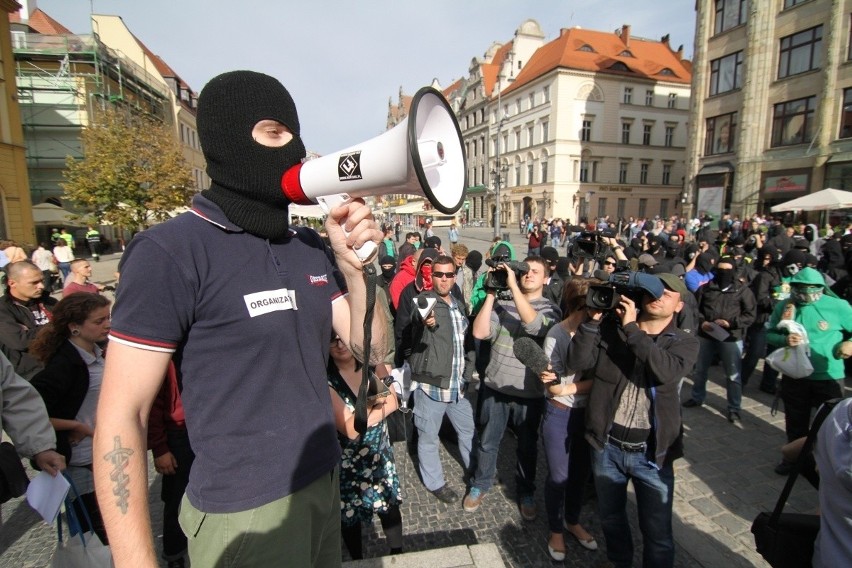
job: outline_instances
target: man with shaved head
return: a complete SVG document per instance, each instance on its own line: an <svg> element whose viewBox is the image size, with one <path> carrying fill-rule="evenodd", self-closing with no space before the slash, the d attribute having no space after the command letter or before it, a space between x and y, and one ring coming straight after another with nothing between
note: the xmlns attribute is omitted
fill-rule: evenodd
<svg viewBox="0 0 852 568"><path fill-rule="evenodd" d="M28 353L29 344L35 336L39 328L49 321L49 313L57 301L45 291L43 273L36 265L29 261L20 261L8 264L5 268L7 275L7 292L0 300L0 350L6 355L13 365L17 374L29 380L43 368L43 364Z"/></svg>

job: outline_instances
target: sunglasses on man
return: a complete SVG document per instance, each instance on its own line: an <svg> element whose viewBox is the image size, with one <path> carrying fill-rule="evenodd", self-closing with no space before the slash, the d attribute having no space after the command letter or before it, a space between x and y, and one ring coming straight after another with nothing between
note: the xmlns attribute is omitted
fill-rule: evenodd
<svg viewBox="0 0 852 568"><path fill-rule="evenodd" d="M451 278L455 278L456 274L453 272L447 272L433 271L432 274L432 278L446 278L450 279Z"/></svg>

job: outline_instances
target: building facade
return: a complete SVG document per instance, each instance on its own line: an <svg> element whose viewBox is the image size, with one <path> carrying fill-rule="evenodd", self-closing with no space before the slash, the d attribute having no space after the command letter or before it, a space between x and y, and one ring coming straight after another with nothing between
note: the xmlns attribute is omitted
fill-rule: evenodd
<svg viewBox="0 0 852 568"><path fill-rule="evenodd" d="M687 206L695 215L728 213L745 217L757 213L769 213L772 206L824 188L852 189L852 0L717 0L696 3L696 29L693 86L693 105L690 112L691 131L687 161L688 179Z"/></svg>
<svg viewBox="0 0 852 568"><path fill-rule="evenodd" d="M0 77L2 84L0 91L0 238L13 240L23 244L35 243L35 235L28 181L25 148L18 97L15 81L15 61L13 56L10 32L9 15L17 12L22 7L13 0L0 0L0 7L4 16L0 25Z"/></svg>

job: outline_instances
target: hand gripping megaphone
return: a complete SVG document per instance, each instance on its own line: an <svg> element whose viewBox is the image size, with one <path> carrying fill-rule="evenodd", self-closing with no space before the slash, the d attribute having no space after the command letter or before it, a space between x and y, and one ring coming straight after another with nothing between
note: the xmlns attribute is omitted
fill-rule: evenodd
<svg viewBox="0 0 852 568"><path fill-rule="evenodd" d="M346 199L397 193L423 195L434 208L446 214L453 214L460 208L464 200L467 183L467 167L460 128L453 112L443 95L433 87L423 87L412 98L409 115L394 128L374 138L335 153L301 163L288 170L282 177L282 190L291 202L298 204L319 204L326 212ZM355 251L362 262L369 262L376 253L375 243L369 242Z"/></svg>

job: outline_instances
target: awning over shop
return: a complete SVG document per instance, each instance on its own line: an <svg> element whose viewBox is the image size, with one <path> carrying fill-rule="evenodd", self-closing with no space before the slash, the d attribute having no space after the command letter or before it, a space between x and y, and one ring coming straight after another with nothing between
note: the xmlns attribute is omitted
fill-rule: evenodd
<svg viewBox="0 0 852 568"><path fill-rule="evenodd" d="M34 225L39 226L57 225L56 227L68 226L81 227L86 225L79 219L75 219L74 214L58 206L51 203L43 203L32 206Z"/></svg>
<svg viewBox="0 0 852 568"><path fill-rule="evenodd" d="M852 162L852 152L838 152L833 154L828 158L827 162L831 163Z"/></svg>
<svg viewBox="0 0 852 568"><path fill-rule="evenodd" d="M698 174L699 175L710 175L726 173L734 171L734 166L729 162L722 163L709 165L702 167Z"/></svg>
<svg viewBox="0 0 852 568"><path fill-rule="evenodd" d="M388 210L395 214L425 214L426 212L423 207L424 203L423 201L413 201L399 206L389 207Z"/></svg>

